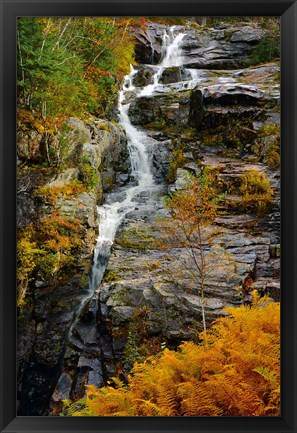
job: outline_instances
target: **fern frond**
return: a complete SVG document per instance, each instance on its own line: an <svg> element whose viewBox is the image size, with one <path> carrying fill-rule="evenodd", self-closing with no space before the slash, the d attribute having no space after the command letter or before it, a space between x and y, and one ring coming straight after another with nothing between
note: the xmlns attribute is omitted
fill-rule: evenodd
<svg viewBox="0 0 297 433"><path fill-rule="evenodd" d="M207 338L207 343L198 345L191 342L184 342L176 352L167 349L158 356L149 358L143 363L136 363L129 377L127 386L117 378L113 378L114 385L97 389L93 386L87 386L86 399L69 406L69 413L76 416L96 415L101 416L272 416L278 416L280 411L280 303L273 303L268 298L263 301L255 294L253 308L241 307L228 309L229 316L217 320L209 332L201 338Z"/></svg>

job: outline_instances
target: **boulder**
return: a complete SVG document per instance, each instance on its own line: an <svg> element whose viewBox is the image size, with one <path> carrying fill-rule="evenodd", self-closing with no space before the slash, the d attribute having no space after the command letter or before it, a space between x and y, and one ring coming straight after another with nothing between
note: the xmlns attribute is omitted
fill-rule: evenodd
<svg viewBox="0 0 297 433"><path fill-rule="evenodd" d="M223 106L228 105L251 106L263 104L267 102L268 96L262 91L258 87L254 86L236 83L225 83L211 86L204 87L202 91L203 93L203 101L205 105L213 104Z"/></svg>
<svg viewBox="0 0 297 433"><path fill-rule="evenodd" d="M51 181L48 184L49 187L59 187L64 186L70 182L78 179L79 174L79 170L76 168L68 168L58 173L56 177Z"/></svg>
<svg viewBox="0 0 297 433"><path fill-rule="evenodd" d="M21 160L37 162L42 159L43 147L43 134L38 132L35 130L26 131L20 130L17 133L17 157Z"/></svg>
<svg viewBox="0 0 297 433"><path fill-rule="evenodd" d="M164 69L159 79L159 82L163 84L167 84L174 83L191 79L191 75L189 71L182 67L178 66L176 67L172 67Z"/></svg>
<svg viewBox="0 0 297 433"><path fill-rule="evenodd" d="M148 66L139 66L135 75L133 75L132 80L132 84L137 87L143 87L145 86L153 83L153 76L154 72L153 68L152 68Z"/></svg>
<svg viewBox="0 0 297 433"><path fill-rule="evenodd" d="M186 91L182 92L167 94L160 94L150 97L139 97L131 103L129 110L129 114L131 122L136 125L146 125L155 122L163 122L174 124L178 126L185 126L188 124L189 114L189 104L190 92Z"/></svg>

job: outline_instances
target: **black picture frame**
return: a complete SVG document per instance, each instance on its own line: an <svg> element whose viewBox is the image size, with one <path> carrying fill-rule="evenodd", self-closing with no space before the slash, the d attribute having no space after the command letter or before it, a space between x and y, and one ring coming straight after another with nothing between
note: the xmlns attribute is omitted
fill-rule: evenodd
<svg viewBox="0 0 297 433"><path fill-rule="evenodd" d="M297 346L296 319L297 312L296 301L297 238L296 234L297 220L297 129L297 1L269 0L207 0L143 0L125 1L73 0L65 1L53 0L49 1L27 0L0 0L1 22L1 125L0 185L1 197L0 228L1 238L0 260L1 268L0 278L1 290L1 379L0 390L1 396L0 407L1 432L77 432L150 433L181 432L185 433L196 432L280 432L297 432L296 369L296 350ZM16 300L15 291L16 269L16 74L16 17L21 16L43 16L100 16L104 15L149 16L157 15L206 16L281 16L281 286L282 290L281 301L282 320L281 333L282 342L281 349L282 370L281 417L258 417L252 418L238 417L147 417L143 418L89 417L16 417Z"/></svg>

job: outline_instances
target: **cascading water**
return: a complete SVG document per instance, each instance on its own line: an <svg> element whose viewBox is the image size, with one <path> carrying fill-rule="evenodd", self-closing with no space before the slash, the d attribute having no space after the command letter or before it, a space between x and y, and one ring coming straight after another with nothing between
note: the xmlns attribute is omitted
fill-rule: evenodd
<svg viewBox="0 0 297 433"><path fill-rule="evenodd" d="M153 176L151 172L151 163L149 153L150 148L154 140L148 136L145 132L138 129L131 124L128 113L130 103L125 102L126 93L135 90L133 83L133 75L138 72L131 66L130 74L125 77L123 88L120 93L119 102L120 123L126 131L128 142L128 149L131 165L131 185L108 195L105 205L98 207L99 221L99 236L95 248L93 265L90 280L90 292L93 293L98 289L104 273L110 253L111 246L114 240L117 230L127 214L129 212L134 209L137 201L137 195L144 191L152 191L154 188L154 183ZM163 36L162 55L162 59L159 65L157 65L153 80L153 84L145 86L137 96L138 97L151 95L156 89L159 83L159 78L166 67L179 66L182 64L182 56L181 43L185 35L184 33L177 32L177 28L173 25L168 32L164 31Z"/></svg>
<svg viewBox="0 0 297 433"><path fill-rule="evenodd" d="M165 30L164 31L162 39L162 56L160 64L157 66L156 71L153 78L153 83L144 87L138 96L150 96L155 92L159 85L159 80L165 68L182 65L182 56L181 43L186 33L179 33L175 34L177 28L178 27L174 26L170 28L169 33Z"/></svg>

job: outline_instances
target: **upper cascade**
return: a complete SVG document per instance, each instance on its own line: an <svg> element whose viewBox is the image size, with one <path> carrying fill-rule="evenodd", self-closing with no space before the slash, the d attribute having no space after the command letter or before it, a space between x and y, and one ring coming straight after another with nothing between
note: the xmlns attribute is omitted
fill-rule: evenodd
<svg viewBox="0 0 297 433"><path fill-rule="evenodd" d="M173 26L169 29L168 33L165 29L164 31L162 41L163 39L162 52L162 59L159 66L162 68L164 68L182 65L183 58L182 57L182 53L181 44L183 39L186 35L186 33L182 33L177 31L177 27Z"/></svg>
<svg viewBox="0 0 297 433"><path fill-rule="evenodd" d="M153 83L145 86L138 96L151 96L156 90L159 85L159 81L162 74L165 68L181 66L183 61L181 45L182 41L186 34L178 31L176 26L172 26L168 31L164 28L162 39L162 55L161 62L157 65L156 70L153 77Z"/></svg>

